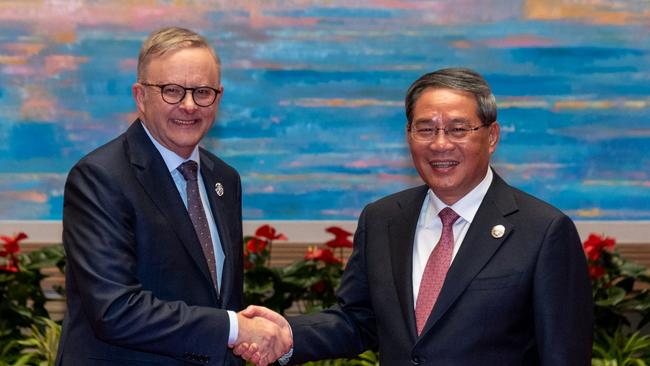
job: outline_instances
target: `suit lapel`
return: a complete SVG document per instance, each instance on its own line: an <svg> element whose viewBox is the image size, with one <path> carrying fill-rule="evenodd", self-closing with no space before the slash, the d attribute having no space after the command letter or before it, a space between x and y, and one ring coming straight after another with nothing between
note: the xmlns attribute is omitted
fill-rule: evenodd
<svg viewBox="0 0 650 366"><path fill-rule="evenodd" d="M398 202L399 211L388 223L390 254L393 274L394 284L397 290L403 318L412 338L411 341L414 342L416 337L416 324L414 310L413 291L412 270L413 246L417 222L428 187L424 186L414 191L412 195L406 197Z"/></svg>
<svg viewBox="0 0 650 366"><path fill-rule="evenodd" d="M230 235L229 231L228 218L224 211L224 199L216 194L214 187L216 183L221 181L219 174L215 169L214 163L200 148L201 156L201 171L212 214L216 223L218 229L220 241L224 254L224 260L219 290L220 290L221 303L227 304L229 300L229 296L232 291L227 290L233 287L232 279L229 275L234 267L232 249L230 245ZM235 189L235 187L224 187L224 189Z"/></svg>
<svg viewBox="0 0 650 366"><path fill-rule="evenodd" d="M134 167L136 177L148 195L168 222L168 227L172 228L204 276L206 281L210 281L209 270L191 220L167 167L159 153L147 135L138 119L129 128L126 133L129 154L131 163Z"/></svg>
<svg viewBox="0 0 650 366"><path fill-rule="evenodd" d="M517 210L516 202L508 187L495 173L494 179L475 216L464 239L459 251L448 272L442 289L422 334L433 328L438 320L442 317L465 290L474 278L482 269L515 228L513 224L507 220L506 216ZM504 225L506 234L499 238L492 237L491 230L496 225Z"/></svg>

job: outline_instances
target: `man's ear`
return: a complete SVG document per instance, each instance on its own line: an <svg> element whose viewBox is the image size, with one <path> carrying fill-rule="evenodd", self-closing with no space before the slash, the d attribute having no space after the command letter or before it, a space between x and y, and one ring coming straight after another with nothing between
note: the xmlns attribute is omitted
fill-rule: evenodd
<svg viewBox="0 0 650 366"><path fill-rule="evenodd" d="M138 83L134 83L132 86L132 95L139 111L142 115L145 111L145 92L144 87L142 84Z"/></svg>
<svg viewBox="0 0 650 366"><path fill-rule="evenodd" d="M224 92L224 88L223 85L221 85L218 90L219 90L219 94L218 92L216 100L215 102L217 105L217 107L220 103Z"/></svg>
<svg viewBox="0 0 650 366"><path fill-rule="evenodd" d="M500 135L500 127L497 121L495 121L488 127L489 129L489 143L490 153L494 152L499 141Z"/></svg>
<svg viewBox="0 0 650 366"><path fill-rule="evenodd" d="M409 143L411 142L411 135L410 130L411 124L407 119L405 126L405 136L408 144Z"/></svg>

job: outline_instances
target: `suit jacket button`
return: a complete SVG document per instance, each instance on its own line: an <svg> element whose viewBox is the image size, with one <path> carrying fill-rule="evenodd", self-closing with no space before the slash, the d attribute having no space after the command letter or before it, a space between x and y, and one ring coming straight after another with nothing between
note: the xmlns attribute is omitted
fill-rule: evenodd
<svg viewBox="0 0 650 366"><path fill-rule="evenodd" d="M421 357L417 356L413 356L411 361L413 365L417 365L421 364L424 360Z"/></svg>

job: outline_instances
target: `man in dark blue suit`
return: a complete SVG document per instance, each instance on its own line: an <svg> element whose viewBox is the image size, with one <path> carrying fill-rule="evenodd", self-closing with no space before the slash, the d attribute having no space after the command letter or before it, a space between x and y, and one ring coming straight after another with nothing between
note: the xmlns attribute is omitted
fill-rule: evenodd
<svg viewBox="0 0 650 366"><path fill-rule="evenodd" d="M382 365L500 366L515 365L577 366L590 365L593 319L592 297L586 262L574 224L566 215L548 204L508 185L490 167L490 158L500 141L495 98L485 80L471 69L449 68L426 74L413 83L406 96L406 134L414 165L426 185L399 192L370 204L361 213L354 241L354 248L338 290L339 305L318 314L289 318L294 340L293 354L288 358L291 364L318 359L353 356L369 348L378 348ZM286 327L285 319L263 308L252 307L243 314L264 316ZM237 347L235 351L255 360L255 347Z"/></svg>
<svg viewBox="0 0 650 366"><path fill-rule="evenodd" d="M72 169L67 179L64 196L63 241L67 256L66 280L67 307L56 365L242 365L243 361L228 348L236 342L262 343L272 357L278 357L290 348L290 334L264 318L249 319L237 313L242 307L243 275L240 177L234 169L198 145L213 124L222 94L219 58L203 37L185 28L167 28L153 33L143 44L138 62L138 79L132 88L139 115L125 133L81 159Z"/></svg>

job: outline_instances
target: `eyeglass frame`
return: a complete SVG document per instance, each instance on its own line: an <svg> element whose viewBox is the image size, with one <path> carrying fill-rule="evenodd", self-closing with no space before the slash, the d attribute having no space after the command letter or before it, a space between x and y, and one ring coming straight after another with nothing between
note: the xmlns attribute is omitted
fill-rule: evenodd
<svg viewBox="0 0 650 366"><path fill-rule="evenodd" d="M145 86L156 87L160 88L160 94L163 101L171 105L175 105L181 103L185 99L188 90L190 90L193 102L198 106L203 107L210 107L215 103L218 96L223 93L223 88L222 86L217 89L207 86L201 86L192 88L188 88L175 83L161 84L156 84L139 81L138 83ZM176 86L184 90L184 94L177 102L173 103L166 100L164 96L163 89L169 86ZM204 105L198 103L195 98L194 91L200 89L209 89L215 92L215 96L210 104Z"/></svg>
<svg viewBox="0 0 650 366"><path fill-rule="evenodd" d="M464 127L432 127L433 131L432 139L427 139L423 140L416 137L417 130L413 127L413 123L407 123L407 130L414 139L419 142L433 142L438 135L439 131L444 131L445 136L449 139L457 142L464 141L471 133L480 129L484 127L488 127L492 124L481 124L480 126L474 127L462 128ZM460 138L454 137L450 135L450 129L461 130L468 134Z"/></svg>

